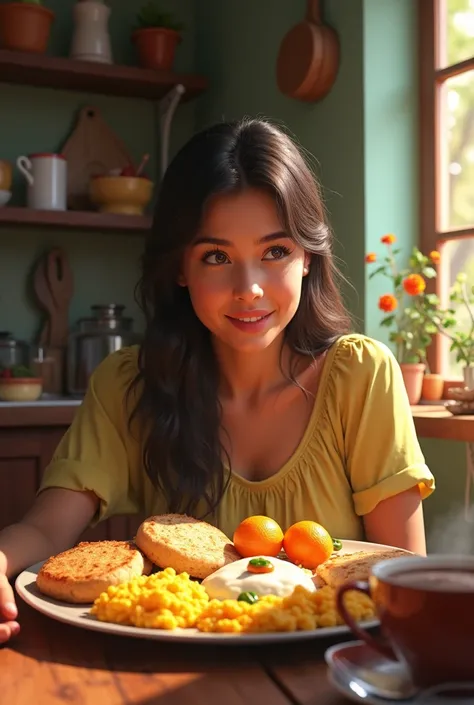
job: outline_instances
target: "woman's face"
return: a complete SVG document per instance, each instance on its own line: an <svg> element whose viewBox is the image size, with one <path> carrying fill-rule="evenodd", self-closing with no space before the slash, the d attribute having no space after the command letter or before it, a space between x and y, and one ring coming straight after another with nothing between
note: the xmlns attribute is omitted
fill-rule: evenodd
<svg viewBox="0 0 474 705"><path fill-rule="evenodd" d="M274 201L264 192L250 189L239 193L216 197L209 206L196 239L185 251L180 285L187 286L196 315L218 341L236 350L250 352L266 348L282 333L297 311L301 296L302 278L308 273L309 257L283 230Z"/></svg>

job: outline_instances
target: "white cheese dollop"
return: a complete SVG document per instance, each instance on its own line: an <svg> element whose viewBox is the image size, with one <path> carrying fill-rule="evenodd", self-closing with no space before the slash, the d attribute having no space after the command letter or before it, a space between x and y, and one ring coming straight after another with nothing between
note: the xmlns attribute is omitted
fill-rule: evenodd
<svg viewBox="0 0 474 705"><path fill-rule="evenodd" d="M301 585L310 592L314 592L316 588L310 575L306 574L302 569L290 562L269 556L258 556L258 558L265 558L273 564L274 570L267 573L251 573L247 569L250 558L244 558L223 566L203 580L202 583L211 599L237 599L242 592L254 591L259 597L266 595L273 595L284 597L291 594L296 586Z"/></svg>

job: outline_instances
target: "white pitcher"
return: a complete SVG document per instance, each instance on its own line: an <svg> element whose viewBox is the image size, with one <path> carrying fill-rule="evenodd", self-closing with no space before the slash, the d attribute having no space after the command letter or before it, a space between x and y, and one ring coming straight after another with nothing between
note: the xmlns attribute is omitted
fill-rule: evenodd
<svg viewBox="0 0 474 705"><path fill-rule="evenodd" d="M27 206L34 209L47 210L67 210L67 161L63 155L51 153L39 153L18 157L16 163L18 168L27 180Z"/></svg>
<svg viewBox="0 0 474 705"><path fill-rule="evenodd" d="M110 10L101 0L84 0L75 3L73 10L74 24L74 29L70 53L71 58L79 60L111 64L113 60L108 25Z"/></svg>

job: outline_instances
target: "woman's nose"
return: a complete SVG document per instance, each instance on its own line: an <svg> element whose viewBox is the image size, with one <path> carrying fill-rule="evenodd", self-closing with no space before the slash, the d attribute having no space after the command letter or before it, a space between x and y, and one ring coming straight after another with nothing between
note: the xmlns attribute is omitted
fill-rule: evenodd
<svg viewBox="0 0 474 705"><path fill-rule="evenodd" d="M244 301L253 301L262 298L264 294L263 288L263 284L256 275L255 271L241 270L238 274L234 283L234 295L236 299Z"/></svg>

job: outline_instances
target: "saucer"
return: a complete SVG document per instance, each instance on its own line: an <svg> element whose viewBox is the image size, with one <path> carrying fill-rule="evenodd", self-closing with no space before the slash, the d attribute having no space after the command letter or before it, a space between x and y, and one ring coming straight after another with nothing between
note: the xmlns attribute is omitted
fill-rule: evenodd
<svg viewBox="0 0 474 705"><path fill-rule="evenodd" d="M343 690L345 695L358 702L364 701L368 703L372 702L377 705L387 701L411 703L418 692L403 664L387 658L370 648L363 640L344 643L330 647L325 654L325 659L336 687Z"/></svg>
<svg viewBox="0 0 474 705"><path fill-rule="evenodd" d="M474 701L474 683L454 683L423 690L418 689L412 684L408 671L404 665L379 654L362 641L354 641L332 646L325 652L325 659L328 666L328 679L335 688L348 699L359 704L363 702L369 705L388 705L389 703L401 705L472 705Z"/></svg>

